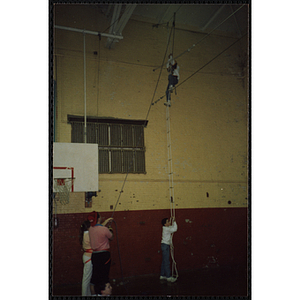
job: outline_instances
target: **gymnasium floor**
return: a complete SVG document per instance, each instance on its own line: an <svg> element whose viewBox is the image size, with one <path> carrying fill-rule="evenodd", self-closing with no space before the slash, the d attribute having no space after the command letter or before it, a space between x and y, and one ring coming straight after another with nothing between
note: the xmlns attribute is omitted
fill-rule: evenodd
<svg viewBox="0 0 300 300"><path fill-rule="evenodd" d="M111 283L113 287L112 296L146 296L150 295L154 296L247 296L247 291L248 287L247 280L247 271L240 268L216 267L217 268L212 268L189 271L183 271L179 272L179 277L175 283L169 283L159 280L159 275L146 275L135 277L124 278L124 280L117 280ZM81 290L81 285L53 287L53 296L63 296L67 295L72 296L80 296Z"/></svg>

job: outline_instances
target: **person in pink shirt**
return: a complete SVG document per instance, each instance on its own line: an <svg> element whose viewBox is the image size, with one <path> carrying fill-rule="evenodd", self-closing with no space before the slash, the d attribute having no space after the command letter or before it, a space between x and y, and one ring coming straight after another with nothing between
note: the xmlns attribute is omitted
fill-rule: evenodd
<svg viewBox="0 0 300 300"><path fill-rule="evenodd" d="M109 282L109 274L111 262L110 247L110 242L113 238L113 231L111 227L107 228L106 225L112 221L112 217L106 220L102 223L102 219L99 213L94 211L89 214L88 219L90 222L91 226L89 229L90 244L93 251L92 256L92 260L93 270L91 280L91 291L92 295L101 295L101 284Z"/></svg>

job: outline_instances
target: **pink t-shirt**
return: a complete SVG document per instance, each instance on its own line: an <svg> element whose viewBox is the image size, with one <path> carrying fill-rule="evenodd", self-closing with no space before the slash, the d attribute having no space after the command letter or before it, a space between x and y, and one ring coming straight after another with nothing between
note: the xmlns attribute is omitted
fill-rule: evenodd
<svg viewBox="0 0 300 300"><path fill-rule="evenodd" d="M90 244L93 251L99 251L106 250L110 248L109 239L112 238L112 234L107 227L103 226L99 224L97 224L94 226L89 228Z"/></svg>

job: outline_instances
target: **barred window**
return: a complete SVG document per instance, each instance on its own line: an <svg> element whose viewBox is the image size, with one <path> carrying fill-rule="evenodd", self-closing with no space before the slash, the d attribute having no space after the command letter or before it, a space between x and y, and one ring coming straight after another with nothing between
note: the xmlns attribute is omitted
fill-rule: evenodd
<svg viewBox="0 0 300 300"><path fill-rule="evenodd" d="M117 119L108 119L87 117L87 143L97 143L99 148L99 157L98 161L99 165L99 174L108 173L146 173L145 166L144 128L147 124L147 121L141 121ZM83 117L75 116L68 116L68 120L72 127L71 134L71 142L76 143L84 143L84 122Z"/></svg>

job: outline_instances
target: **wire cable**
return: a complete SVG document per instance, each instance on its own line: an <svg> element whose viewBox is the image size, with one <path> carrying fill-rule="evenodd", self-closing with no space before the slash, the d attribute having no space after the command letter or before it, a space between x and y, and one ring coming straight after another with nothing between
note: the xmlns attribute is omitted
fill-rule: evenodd
<svg viewBox="0 0 300 300"><path fill-rule="evenodd" d="M168 164L169 189L170 203L170 213L172 220L175 220L175 194L174 187L173 174L172 153L171 132L171 123L169 107L167 104L166 109L166 124L167 142ZM175 257L174 253L173 234L172 232L171 237L170 252L172 260L172 277L174 277L178 278L178 273L176 265ZM173 35L172 56L174 52L175 36L175 14L174 12L173 27Z"/></svg>
<svg viewBox="0 0 300 300"><path fill-rule="evenodd" d="M146 115L145 122L144 127L148 119L155 95L162 72L162 70L169 46L172 33L173 31L172 55L174 51L175 37L175 12L174 17L173 26L170 33L166 50L164 55L163 62L160 68L160 72L158 78L149 108ZM205 67L222 54L243 38L246 34L237 40L228 47L222 51L216 56L179 84L176 86L178 87L184 83ZM178 277L178 273L174 255L173 235L172 233L171 238L170 252L172 260L172 278L175 274L176 279ZM173 177L171 180L172 184L170 182L170 177L169 180L169 185L173 185L170 188L170 193L171 217L175 217L174 198ZM118 204L126 182L131 168L133 164L133 159L132 159L130 168L129 168L124 180L116 203L113 211L112 216L113 217ZM167 140L168 138L169 147L171 147L170 133L170 117L168 113L169 108L167 105L167 122L169 125L167 125L168 135ZM117 243L119 256L120 266L121 270L122 280L124 280L121 260L117 229L117 225L116 227ZM210 34L228 19L241 8L237 10L227 18L213 30L202 39L192 46L194 47L202 41L206 37ZM171 153L168 152L169 170L169 176L171 171L173 174L172 165L170 168L170 164L172 164L172 157L170 157ZM190 47L189 49L181 54L174 58L175 59L190 51ZM139 140L141 139L142 135L141 133ZM164 97L163 95L158 101ZM113 221L116 226L116 223L113 219Z"/></svg>
<svg viewBox="0 0 300 300"><path fill-rule="evenodd" d="M164 23L160 23L152 25L152 27L157 27L158 29L158 26L163 25L167 25L167 27L169 23L173 18L172 16L168 21ZM174 14L175 14L180 10L183 5L184 4L180 5L180 7L176 10Z"/></svg>
<svg viewBox="0 0 300 300"><path fill-rule="evenodd" d="M247 33L245 34L240 38L231 44L222 51L217 55L201 67L196 71L193 73L183 81L176 86L176 88L177 88L188 80L201 70L204 68L213 61L229 49L233 46L243 38L247 35Z"/></svg>
<svg viewBox="0 0 300 300"><path fill-rule="evenodd" d="M121 12L119 16L108 28L107 28L102 32L104 32L108 30L113 26L114 26L116 22L117 22L121 19L122 15Z"/></svg>
<svg viewBox="0 0 300 300"><path fill-rule="evenodd" d="M235 41L223 50L209 61L206 63L184 80L178 84L176 85L176 89L192 77L200 71L225 52L230 48L233 46L243 38L248 35L247 34L247 33ZM154 101L152 105L156 104L158 102L164 98L166 96L164 95Z"/></svg>
<svg viewBox="0 0 300 300"><path fill-rule="evenodd" d="M233 12L225 19L222 22L209 32L201 39L186 50L177 56L173 58L176 59L189 52L197 45L210 35L214 31L218 28L230 18L246 5L247 4L243 4L243 5ZM154 69L152 70L154 71L161 67L160 66ZM163 64L165 63L164 61Z"/></svg>
<svg viewBox="0 0 300 300"><path fill-rule="evenodd" d="M124 187L127 180L127 178L131 169L133 165L133 158L129 167L122 185L122 187L119 194L113 211L112 216L113 217L117 206L120 200L121 196L121 195L123 192ZM156 83L156 85L149 108L146 115L144 126L145 127L149 116L152 105L155 95L158 85L161 76L162 70L162 66L161 68L158 79ZM164 60L165 59L168 49L171 37L171 35L172 31L171 30L168 40L168 42L164 56ZM139 140L140 141L142 136L143 135L140 135Z"/></svg>

